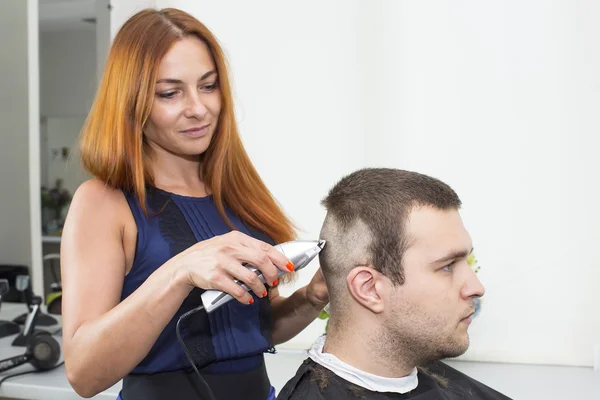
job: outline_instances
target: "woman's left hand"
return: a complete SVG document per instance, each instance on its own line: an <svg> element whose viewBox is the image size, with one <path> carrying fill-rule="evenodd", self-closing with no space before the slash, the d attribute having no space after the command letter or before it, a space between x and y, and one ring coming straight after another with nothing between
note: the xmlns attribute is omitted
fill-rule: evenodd
<svg viewBox="0 0 600 400"><path fill-rule="evenodd" d="M307 286L306 294L308 302L316 308L322 309L328 304L329 300L329 296L328 291L323 274L321 268L319 268L308 285Z"/></svg>
<svg viewBox="0 0 600 400"><path fill-rule="evenodd" d="M284 297L279 295L279 291L277 287L273 287L270 292L270 297L273 313L274 326L273 329L273 343L278 344L288 341L299 333L317 318L329 301L329 296L328 291L322 271L319 269L308 284L297 290L289 297Z"/></svg>

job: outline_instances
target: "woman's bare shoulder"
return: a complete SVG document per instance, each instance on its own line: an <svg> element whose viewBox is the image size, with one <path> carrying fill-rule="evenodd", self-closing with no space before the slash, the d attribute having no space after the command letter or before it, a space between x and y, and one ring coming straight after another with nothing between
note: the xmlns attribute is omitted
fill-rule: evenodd
<svg viewBox="0 0 600 400"><path fill-rule="evenodd" d="M78 214L90 214L96 217L105 217L108 215L116 216L118 217L120 213L128 211L128 206L122 191L111 187L104 182L98 179L91 179L82 183L75 192L69 209L69 213Z"/></svg>

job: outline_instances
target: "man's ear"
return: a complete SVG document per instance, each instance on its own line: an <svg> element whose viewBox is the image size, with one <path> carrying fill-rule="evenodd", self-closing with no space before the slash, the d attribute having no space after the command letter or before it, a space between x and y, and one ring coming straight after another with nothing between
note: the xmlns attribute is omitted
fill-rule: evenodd
<svg viewBox="0 0 600 400"><path fill-rule="evenodd" d="M359 266L351 270L347 276L347 285L350 293L354 300L374 313L380 313L384 311L385 282L386 278L372 267L364 266Z"/></svg>

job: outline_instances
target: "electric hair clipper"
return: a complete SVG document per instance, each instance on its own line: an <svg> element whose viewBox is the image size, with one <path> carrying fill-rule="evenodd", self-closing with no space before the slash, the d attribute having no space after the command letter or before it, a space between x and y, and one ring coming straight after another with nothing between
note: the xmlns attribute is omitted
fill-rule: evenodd
<svg viewBox="0 0 600 400"><path fill-rule="evenodd" d="M286 242L273 247L284 254L295 266L295 272L307 266L319 253L325 245L326 240L319 240L317 241L294 241ZM234 298L230 294L217 290L207 290L201 296L204 308L208 314ZM245 264L245 266L256 273L263 284L266 284L265 279L260 270L250 265ZM235 280L235 282L242 286L247 291L251 291L243 281ZM279 270L278 276L286 275L286 272Z"/></svg>

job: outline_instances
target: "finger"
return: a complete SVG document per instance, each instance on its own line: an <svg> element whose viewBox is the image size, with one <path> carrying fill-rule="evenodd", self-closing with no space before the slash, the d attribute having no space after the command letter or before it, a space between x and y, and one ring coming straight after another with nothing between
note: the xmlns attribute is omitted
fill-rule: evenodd
<svg viewBox="0 0 600 400"><path fill-rule="evenodd" d="M293 272L295 268L294 264L281 252L277 250L274 246L272 246L267 243L262 242L263 251L266 251L268 256L273 264L277 266L280 270L286 273Z"/></svg>
<svg viewBox="0 0 600 400"><path fill-rule="evenodd" d="M214 279L212 283L213 288L229 294L242 304L251 304L255 301L252 295L241 286L234 281L233 277L226 274L221 274L218 279Z"/></svg>
<svg viewBox="0 0 600 400"><path fill-rule="evenodd" d="M282 263L281 258L284 262L288 259L270 245L266 243L250 238L256 242L248 241L244 242L249 246L244 245L244 243L238 243L238 245L231 245L229 253L241 263L247 263L259 270L265 278L265 280L271 287L277 279L279 274L279 269L287 272L291 271L287 268L283 269L274 264L271 255L274 254L278 255L279 263Z"/></svg>
<svg viewBox="0 0 600 400"><path fill-rule="evenodd" d="M268 294L266 288L259 278L257 274L252 270L244 266L238 261L232 258L231 262L226 263L223 267L229 275L238 280L244 283L259 297L264 297Z"/></svg>
<svg viewBox="0 0 600 400"><path fill-rule="evenodd" d="M235 234L235 239L239 241L239 243L246 247L253 248L265 252L273 264L280 270L287 273L295 270L295 266L293 264L285 255L270 244L239 232L239 235Z"/></svg>

